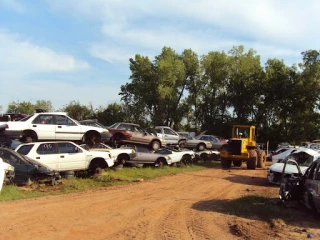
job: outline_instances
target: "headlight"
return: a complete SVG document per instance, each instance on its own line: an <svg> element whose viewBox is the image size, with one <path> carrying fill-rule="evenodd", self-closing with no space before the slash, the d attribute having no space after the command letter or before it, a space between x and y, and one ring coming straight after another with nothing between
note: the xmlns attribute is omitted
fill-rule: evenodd
<svg viewBox="0 0 320 240"><path fill-rule="evenodd" d="M106 129L102 131L104 132L102 133L108 133L110 132Z"/></svg>

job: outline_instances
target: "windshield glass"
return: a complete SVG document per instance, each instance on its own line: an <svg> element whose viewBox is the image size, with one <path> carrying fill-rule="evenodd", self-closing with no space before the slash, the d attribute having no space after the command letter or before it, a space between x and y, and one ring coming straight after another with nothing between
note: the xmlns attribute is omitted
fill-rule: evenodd
<svg viewBox="0 0 320 240"><path fill-rule="evenodd" d="M233 136L237 138L247 138L249 137L250 129L249 127L238 127L234 128Z"/></svg>
<svg viewBox="0 0 320 240"><path fill-rule="evenodd" d="M115 128L118 124L119 123L115 123L109 126L111 128Z"/></svg>
<svg viewBox="0 0 320 240"><path fill-rule="evenodd" d="M283 163L287 162L288 159L295 160L298 164L300 166L308 167L312 164L314 157L304 152L300 152L298 153L292 154L287 157L280 162ZM293 164L291 162L287 164Z"/></svg>
<svg viewBox="0 0 320 240"><path fill-rule="evenodd" d="M32 117L34 115L29 115L31 116L28 116L19 120L20 121L26 121Z"/></svg>

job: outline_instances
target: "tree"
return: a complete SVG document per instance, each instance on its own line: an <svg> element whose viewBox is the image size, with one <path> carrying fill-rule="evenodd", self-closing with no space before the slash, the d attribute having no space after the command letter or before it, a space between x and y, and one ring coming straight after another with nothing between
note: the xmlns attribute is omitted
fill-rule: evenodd
<svg viewBox="0 0 320 240"><path fill-rule="evenodd" d="M82 105L78 102L80 101L73 101L63 107L60 111L65 112L72 118L76 120L81 120L90 119L94 114L90 108L84 105Z"/></svg>
<svg viewBox="0 0 320 240"><path fill-rule="evenodd" d="M51 101L45 100L37 100L35 104L35 109L43 109L48 112L52 112L53 111L53 107Z"/></svg>
<svg viewBox="0 0 320 240"><path fill-rule="evenodd" d="M35 105L30 102L22 101L23 102L16 101L18 102L13 101L8 104L7 112L14 113L21 113L30 115L34 113L35 111Z"/></svg>

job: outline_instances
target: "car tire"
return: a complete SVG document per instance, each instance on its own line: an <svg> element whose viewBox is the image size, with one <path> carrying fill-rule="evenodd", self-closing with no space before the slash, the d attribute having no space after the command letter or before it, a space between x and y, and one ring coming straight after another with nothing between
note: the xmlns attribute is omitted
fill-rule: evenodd
<svg viewBox="0 0 320 240"><path fill-rule="evenodd" d="M155 165L157 165L159 167L163 167L165 164L166 163L164 159L163 158L159 158L159 160L158 158Z"/></svg>
<svg viewBox="0 0 320 240"><path fill-rule="evenodd" d="M66 171L62 173L62 177L66 179L71 179L75 177L75 171L69 170L70 171Z"/></svg>
<svg viewBox="0 0 320 240"><path fill-rule="evenodd" d="M151 149L155 151L159 149L161 147L161 143L157 140L153 140L151 143Z"/></svg>
<svg viewBox="0 0 320 240"><path fill-rule="evenodd" d="M181 140L180 142L179 140L178 146L181 148L185 148L186 146L186 141L185 140Z"/></svg>
<svg viewBox="0 0 320 240"><path fill-rule="evenodd" d="M197 147L198 152L199 151L201 151L205 150L206 147L204 143L199 143Z"/></svg>

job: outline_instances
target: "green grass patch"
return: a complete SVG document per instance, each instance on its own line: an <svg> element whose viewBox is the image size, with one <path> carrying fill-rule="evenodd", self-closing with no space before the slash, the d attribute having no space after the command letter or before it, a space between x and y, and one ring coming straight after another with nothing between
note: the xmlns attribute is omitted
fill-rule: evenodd
<svg viewBox="0 0 320 240"><path fill-rule="evenodd" d="M11 185L3 186L2 192L0 194L0 201L4 201L21 199L39 197L43 196L64 194L82 191L90 189L95 189L126 184L134 182L140 179L147 180L157 178L163 176L186 172L203 170L207 168L221 167L219 162L201 162L187 167L171 167L167 166L159 168L152 167L138 168L124 168L120 170L114 169L105 169L101 176L90 178L85 174L79 174L76 178L70 179L62 179L56 186L48 186L43 184L39 184L29 187L20 187Z"/></svg>

